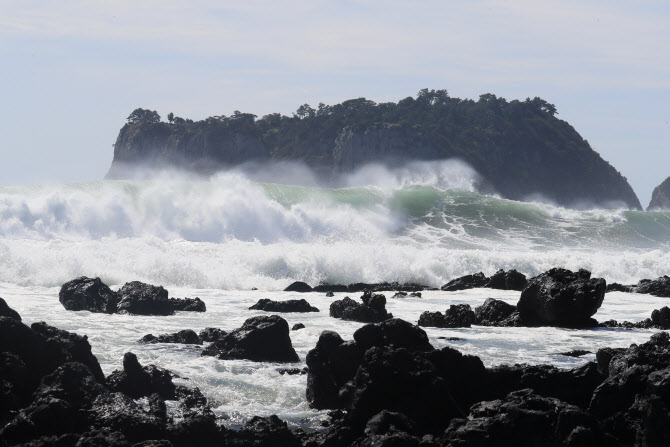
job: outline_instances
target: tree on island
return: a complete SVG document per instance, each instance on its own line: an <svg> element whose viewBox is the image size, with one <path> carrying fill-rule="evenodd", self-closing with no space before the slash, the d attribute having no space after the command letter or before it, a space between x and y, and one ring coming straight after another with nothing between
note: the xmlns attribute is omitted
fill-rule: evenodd
<svg viewBox="0 0 670 447"><path fill-rule="evenodd" d="M156 111L152 111L147 109L137 108L129 115L127 119L129 123L147 123L152 124L161 122L161 117Z"/></svg>

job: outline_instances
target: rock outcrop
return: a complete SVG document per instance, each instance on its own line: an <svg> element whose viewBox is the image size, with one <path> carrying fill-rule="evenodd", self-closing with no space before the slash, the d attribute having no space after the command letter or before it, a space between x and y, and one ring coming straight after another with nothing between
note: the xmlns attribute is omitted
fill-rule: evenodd
<svg viewBox="0 0 670 447"><path fill-rule="evenodd" d="M475 320L475 314L468 304L460 304L458 305L451 305L444 314L437 312L422 312L418 321L418 326L444 328L454 328L471 327Z"/></svg>
<svg viewBox="0 0 670 447"><path fill-rule="evenodd" d="M647 209L648 211L659 210L670 210L670 177L668 177L659 185L653 190L651 200Z"/></svg>
<svg viewBox="0 0 670 447"><path fill-rule="evenodd" d="M292 346L289 331L288 322L275 314L270 316L260 316L247 319L241 327L232 331L223 337L215 341L203 350L202 355L207 356L215 356L220 359L245 359L255 361L280 362L298 362L299 358Z"/></svg>
<svg viewBox="0 0 670 447"><path fill-rule="evenodd" d="M114 292L98 278L80 277L64 284L59 293L59 300L66 310L78 311L85 310L96 313L114 313L144 315L157 315L161 316L172 315L177 311L185 311L206 312L206 305L199 298L187 299L168 298L168 291L160 286L155 286L136 281L126 283L118 292Z"/></svg>
<svg viewBox="0 0 670 447"><path fill-rule="evenodd" d="M20 322L21 318L18 312L17 312L8 305L4 299L0 298L0 317L5 317L14 319Z"/></svg>
<svg viewBox="0 0 670 447"><path fill-rule="evenodd" d="M592 279L589 271L581 270L576 273L565 269L554 268L529 280L528 284L521 294L517 307L521 318L526 324L572 327L583 327L594 326L598 323L591 318L602 304L605 295L606 283L604 279Z"/></svg>
<svg viewBox="0 0 670 447"><path fill-rule="evenodd" d="M280 301L275 301L268 299L260 299L257 303L249 308L251 310L260 310L268 312L291 313L319 312L319 309L310 305L305 299Z"/></svg>
<svg viewBox="0 0 670 447"><path fill-rule="evenodd" d="M147 334L138 341L141 343L145 343L149 344L162 343L191 344L200 345L204 342L202 338L192 330L187 329L170 334L163 334L156 336L152 334Z"/></svg>
<svg viewBox="0 0 670 447"><path fill-rule="evenodd" d="M384 295L379 294L375 294L367 290L361 297L362 304L355 301L348 297L332 302L329 309L331 317L346 320L362 322L366 323L379 322L392 318L392 315L386 311L386 299Z"/></svg>

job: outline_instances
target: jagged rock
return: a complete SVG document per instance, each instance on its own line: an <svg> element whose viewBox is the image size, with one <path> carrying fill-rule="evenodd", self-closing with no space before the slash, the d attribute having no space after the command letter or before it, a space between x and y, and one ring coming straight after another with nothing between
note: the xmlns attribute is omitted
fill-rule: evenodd
<svg viewBox="0 0 670 447"><path fill-rule="evenodd" d="M227 432L226 441L226 446L235 447L260 446L277 447L300 447L301 444L292 432L289 430L286 422L281 420L275 414L268 417L263 417L255 416L250 420L245 423L244 427L239 430L232 430Z"/></svg>
<svg viewBox="0 0 670 447"><path fill-rule="evenodd" d="M299 362L299 357L293 348L290 340L288 323L282 318L276 315L270 316L260 316L247 319L241 328L233 330L223 338L214 342L203 351L202 355L216 356L221 359L246 359L254 361L289 362Z"/></svg>
<svg viewBox="0 0 670 447"><path fill-rule="evenodd" d="M584 270L574 273L565 269L555 268L529 280L527 287L523 291L517 306L521 319L531 325L544 325L566 327L592 327L598 323L590 317L595 314L602 303L605 295L606 283L604 279L590 279L590 272Z"/></svg>
<svg viewBox="0 0 670 447"><path fill-rule="evenodd" d="M488 298L483 305L476 308L474 312L475 314L475 318L474 323L483 326L518 326L522 325L519 318L516 306L507 303L503 301L491 298Z"/></svg>
<svg viewBox="0 0 670 447"><path fill-rule="evenodd" d="M164 437L165 432L164 421L140 408L132 399L122 393L117 392L102 394L96 398L90 411L91 415L91 419L95 428L105 428L115 432L122 433L129 441L143 441L149 439L160 439Z"/></svg>
<svg viewBox="0 0 670 447"><path fill-rule="evenodd" d="M602 322L598 322L598 327L614 328L633 329L647 329L655 327L651 319L648 318L646 319L635 323L627 321L619 322L615 320L609 320Z"/></svg>
<svg viewBox="0 0 670 447"><path fill-rule="evenodd" d="M590 445L609 446L617 446L615 442L599 429L597 421L589 414L577 407L565 403L553 398L543 397L533 394L531 390L521 390L510 393L504 399L478 403L471 408L467 419L453 419L443 436L443 446L477 445L482 447L503 445L550 446L586 446Z"/></svg>
<svg viewBox="0 0 670 447"><path fill-rule="evenodd" d="M463 276L452 280L447 283L441 287L441 290L446 291L458 291L468 289L476 288L485 287L489 279L481 272L475 274Z"/></svg>
<svg viewBox="0 0 670 447"><path fill-rule="evenodd" d="M653 190L652 195L647 211L660 210L670 210L670 177L668 177L659 185Z"/></svg>
<svg viewBox="0 0 670 447"><path fill-rule="evenodd" d="M649 294L654 296L663 297L670 297L670 276L665 275L654 280L648 279L643 279L630 289L635 293Z"/></svg>
<svg viewBox="0 0 670 447"><path fill-rule="evenodd" d="M119 291L118 313L125 313L141 315L160 315L164 316L173 314L174 310L168 299L168 291L161 286L155 286L136 281L132 281L124 285Z"/></svg>
<svg viewBox="0 0 670 447"><path fill-rule="evenodd" d="M295 312L293 313L299 312L303 313L308 312L319 312L319 309L310 305L305 299L280 301L275 301L268 299L260 299L257 303L249 308L251 310L260 310L270 312L282 312L286 313Z"/></svg>
<svg viewBox="0 0 670 447"><path fill-rule="evenodd" d="M522 291L527 284L526 276L514 269L507 271L500 269L486 281L486 287L494 289Z"/></svg>
<svg viewBox="0 0 670 447"><path fill-rule="evenodd" d="M199 335L200 339L204 342L213 342L218 340L226 336L227 332L217 328L205 328L204 330L200 331Z"/></svg>
<svg viewBox="0 0 670 447"><path fill-rule="evenodd" d="M169 334L163 334L156 336L149 334L145 335L140 341L142 343L147 343L151 344L158 343L168 343L191 344L202 345L203 341L193 330L188 329Z"/></svg>
<svg viewBox="0 0 670 447"><path fill-rule="evenodd" d="M385 308L386 302L385 296L380 294L376 294L366 291L361 298L363 305L347 297L341 300L334 301L330 306L330 316L336 318L346 320L370 323L383 321L392 318L392 314L388 313Z"/></svg>
<svg viewBox="0 0 670 447"><path fill-rule="evenodd" d="M204 302L197 297L195 298L172 298L168 299L170 305L174 311L206 312L206 306Z"/></svg>
<svg viewBox="0 0 670 447"><path fill-rule="evenodd" d="M305 325L301 323L297 323L292 326L291 331L294 331L299 330L305 328Z"/></svg>
<svg viewBox="0 0 670 447"><path fill-rule="evenodd" d="M630 285L625 285L617 283L608 283L606 289L607 293L616 291L617 292L625 292L629 293L633 292L633 290L634 286Z"/></svg>
<svg viewBox="0 0 670 447"><path fill-rule="evenodd" d="M560 353L558 354L560 355L572 357L579 357L592 353L591 351L583 350L570 350L572 351L568 351Z"/></svg>
<svg viewBox="0 0 670 447"><path fill-rule="evenodd" d="M423 312L420 316L418 323L419 326L427 327L452 328L471 327L471 325L475 319L475 315L471 308L468 304L461 304L457 305L451 305L443 315L439 312Z"/></svg>
<svg viewBox="0 0 670 447"><path fill-rule="evenodd" d="M307 369L306 367L304 368L282 368L276 370L282 375L303 375L307 374Z"/></svg>
<svg viewBox="0 0 670 447"><path fill-rule="evenodd" d="M171 372L153 365L142 367L139 362L135 354L129 352L124 355L123 362L123 371L113 371L107 378L106 383L108 388L112 391L121 392L134 399L150 396L155 393L167 400L176 400L176 387L172 381L173 375Z"/></svg>
<svg viewBox="0 0 670 447"><path fill-rule="evenodd" d="M300 281L296 281L294 282L284 289L285 292L297 292L302 293L311 292L313 291L312 287L305 283Z"/></svg>
<svg viewBox="0 0 670 447"><path fill-rule="evenodd" d="M98 278L79 277L62 285L59 295L59 300L66 310L78 311L85 310L98 313L116 313L119 299L117 293L113 291Z"/></svg>
<svg viewBox="0 0 670 447"><path fill-rule="evenodd" d="M670 307L665 306L660 309L654 310L651 315L651 320L654 325L662 329L670 329Z"/></svg>
<svg viewBox="0 0 670 447"><path fill-rule="evenodd" d="M4 299L0 298L0 317L6 317L14 319L20 322L21 318L19 314L14 310L8 306L8 305Z"/></svg>

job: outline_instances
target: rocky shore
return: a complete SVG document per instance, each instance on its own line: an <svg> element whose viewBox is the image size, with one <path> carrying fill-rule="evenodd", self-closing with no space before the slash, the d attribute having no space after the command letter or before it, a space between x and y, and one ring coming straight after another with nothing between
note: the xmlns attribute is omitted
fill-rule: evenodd
<svg viewBox="0 0 670 447"><path fill-rule="evenodd" d="M590 272L553 269L525 281L517 306L490 298L474 309L465 304L453 305L444 312L423 313L417 325L394 317L386 311L386 296L368 289L358 302L350 298L332 301L330 316L365 323L347 341L334 331L324 331L307 357L305 370L293 347L288 322L278 315L251 316L237 329L208 328L198 333L190 329L141 338L141 343L176 343L204 346L201 354L222 360L237 359L288 364L279 374L307 374L306 398L312 408L330 411L321 431L292 430L276 416L253 417L240 429L227 429L211 409L218 406L198 389L174 384L174 374L155 365L142 365L131 351L123 355L123 368L105 376L86 337L58 329L45 323L23 324L20 315L0 299L0 446L262 446L497 446L501 445L632 446L670 446L670 335L660 330L649 341L626 348L598 349L595 360L573 369L561 369L548 365L501 365L487 368L478 357L464 354L451 347L434 348L421 326L451 327L488 326L546 326L590 328L670 328L670 308L662 307L641 323L597 322L592 318L602 304L607 286L602 278L592 278ZM137 282L114 293L98 279L80 278L64 285L59 300L70 311L76 302L93 312L114 313L123 299L152 304L129 307L153 315L154 307L166 310L167 290ZM261 301L252 310L311 311L305 300ZM500 280L507 290L513 290L517 275L510 281ZM580 356L588 352L570 352L561 355Z"/></svg>

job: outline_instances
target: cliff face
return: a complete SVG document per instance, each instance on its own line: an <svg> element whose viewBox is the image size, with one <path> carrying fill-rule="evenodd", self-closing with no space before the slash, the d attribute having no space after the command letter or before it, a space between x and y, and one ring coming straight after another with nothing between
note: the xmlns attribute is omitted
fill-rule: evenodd
<svg viewBox="0 0 670 447"><path fill-rule="evenodd" d="M669 177L659 185L653 190L652 197L647 210L670 210L670 177Z"/></svg>
<svg viewBox="0 0 670 447"><path fill-rule="evenodd" d="M479 102L446 97L424 101L407 98L397 103L376 104L363 98L324 108L303 118L272 114L255 121L253 115L235 113L235 117L215 117L197 122L182 120L172 124L161 122L140 122L125 124L116 141L113 163L107 178L122 178L127 175L127 166L176 167L208 174L227 166L235 166L251 161L272 161L298 160L318 170L320 176L348 172L372 162L395 166L414 160L460 159L473 167L482 176L482 184L505 197L518 200L541 197L567 207L598 206L620 206L641 209L639 201L626 179L595 152L570 124L556 118L553 106L540 99L507 102L492 95L483 95Z"/></svg>

